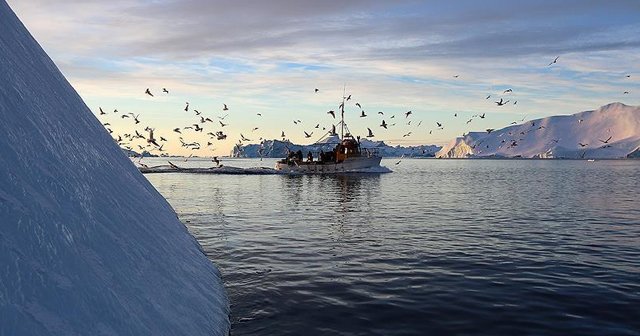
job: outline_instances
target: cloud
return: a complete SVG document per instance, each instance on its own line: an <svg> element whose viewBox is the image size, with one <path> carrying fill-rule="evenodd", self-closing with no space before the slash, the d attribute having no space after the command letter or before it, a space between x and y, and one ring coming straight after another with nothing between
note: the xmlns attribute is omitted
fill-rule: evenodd
<svg viewBox="0 0 640 336"><path fill-rule="evenodd" d="M621 89L640 92L637 83L620 81L623 74L638 72L640 41L640 2L634 1L471 1L398 1L368 0L338 1L286 0L263 1L159 0L58 0L7 1L91 106L108 105L154 113L156 109L166 109L166 121L187 99L209 111L217 111L223 102L230 103L248 113L260 110L275 118L271 126L276 137L281 124L291 127L291 115L298 115L314 122L322 122L326 107L334 105L345 83L366 108L399 112L410 109L427 124L450 117L455 112L474 114L488 112L497 117L485 122L510 121L516 115L527 114L541 116L593 108L620 98L618 93ZM174 107L147 106L139 95L145 87L170 87L176 98L162 101ZM512 86L520 103L507 109L497 109L492 102L484 99L487 94L495 95ZM444 142L468 129L464 123L438 134L437 141ZM250 123L237 119L231 127L248 128ZM401 139L402 130L388 132L389 138ZM424 133L414 141L435 142ZM559 63L550 68L546 65L559 54ZM321 95L310 95L315 87L321 88ZM370 120L371 126L377 127L379 120Z"/></svg>

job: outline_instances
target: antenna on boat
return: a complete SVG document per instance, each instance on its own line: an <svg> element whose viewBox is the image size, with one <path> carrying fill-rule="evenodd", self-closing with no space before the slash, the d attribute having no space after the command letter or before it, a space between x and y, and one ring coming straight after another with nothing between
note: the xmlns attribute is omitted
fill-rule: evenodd
<svg viewBox="0 0 640 336"><path fill-rule="evenodd" d="M344 108L346 96L346 82L343 87L343 100L341 106L341 134L340 139L342 140L344 137Z"/></svg>

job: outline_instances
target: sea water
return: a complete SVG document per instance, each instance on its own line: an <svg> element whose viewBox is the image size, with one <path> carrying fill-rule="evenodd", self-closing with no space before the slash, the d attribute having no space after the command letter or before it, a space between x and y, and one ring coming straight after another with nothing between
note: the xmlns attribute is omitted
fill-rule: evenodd
<svg viewBox="0 0 640 336"><path fill-rule="evenodd" d="M478 160L386 159L381 162L395 172L386 174L358 174L329 176L152 174L146 176L168 200L209 257L220 268L231 303L233 335L640 335L640 161ZM240 167L273 166L276 160L226 159L221 164ZM211 162L191 159L181 165L207 167ZM147 164L166 164L166 159L144 159Z"/></svg>

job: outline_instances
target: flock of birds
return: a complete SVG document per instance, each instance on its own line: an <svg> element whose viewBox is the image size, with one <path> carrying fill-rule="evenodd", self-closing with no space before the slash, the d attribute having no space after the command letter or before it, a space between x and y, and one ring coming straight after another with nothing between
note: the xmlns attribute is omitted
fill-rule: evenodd
<svg viewBox="0 0 640 336"><path fill-rule="evenodd" d="M227 141L230 136L225 131L225 127L229 126L228 118L230 110L226 103L221 105L222 116L208 116L196 109L186 102L183 109L184 112L193 114L191 123L173 128L172 135L177 136L180 146L193 152L203 149L211 150L211 157L216 149L216 142ZM99 106L99 116L107 118L109 114L118 115L123 119L128 119L132 121L133 130L114 136L114 140L123 148L135 153L142 153L146 152L164 156L168 156L165 146L171 137L155 134L155 128L147 125L142 128L140 114L128 113L121 113L115 108L112 113L105 112L103 108ZM336 135L337 114L345 109L345 104L352 104L351 108L357 108L359 112L359 118L370 118L361 103L353 101L351 94L343 98L343 102L337 106L337 110L330 110L325 113L331 117L329 126L321 127L320 122L310 129L305 129L301 119L293 119L293 125L297 126L306 139L316 136ZM377 111L376 115L380 120L379 129L384 130L395 127L399 124L406 128L401 138L406 138L418 133L422 134L417 128L422 126L423 120L413 124L413 112L409 110L401 114L400 118L396 118L396 114L386 114L382 111ZM514 91L511 87L501 91L500 96L495 98L494 102L497 107L503 107L507 105L517 106L518 100L510 101ZM503 144L510 148L515 148L522 139L517 135L525 135L525 131L520 134L508 134L514 138L502 140ZM242 145L254 141L241 132L234 149L241 151ZM434 121L433 127L429 129L428 134L445 129L444 123L440 121ZM486 119L486 113L473 115L465 121L467 125L477 119ZM371 127L367 127L366 138L374 138L376 133ZM156 94L148 87L143 93L150 98L156 98ZM114 133L109 122L103 123L112 137ZM253 127L244 133L256 135L256 131L261 127ZM527 132L544 130L544 126L539 126L534 129L536 123L532 122L532 130ZM161 95L169 95L170 91L166 88L161 88ZM261 147L267 141L262 137L257 137ZM286 133L283 129L280 136L284 142L287 138ZM547 65L552 66L558 62L559 56ZM525 120L526 116L518 121L512 121L512 126ZM206 141L197 141L193 138L202 139L201 135L206 135ZM609 145L610 138L602 141L605 146ZM319 95L321 90L316 87L313 92ZM484 100L492 99L492 94L488 94ZM256 113L256 118L261 118L263 113ZM486 129L487 133L491 133L495 129ZM454 120L458 117L458 113L453 113ZM478 143L471 146L474 148L482 144ZM581 148L589 145L580 143ZM456 79L461 76L453 75ZM630 79L630 74L625 76ZM624 94L630 93L626 90Z"/></svg>

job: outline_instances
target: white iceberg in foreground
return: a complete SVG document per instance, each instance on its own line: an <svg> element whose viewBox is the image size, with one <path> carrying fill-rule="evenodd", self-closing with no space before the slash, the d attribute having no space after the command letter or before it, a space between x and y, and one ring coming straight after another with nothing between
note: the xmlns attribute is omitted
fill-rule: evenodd
<svg viewBox="0 0 640 336"><path fill-rule="evenodd" d="M449 144L436 153L436 157L445 158L493 157L552 158L567 158L606 159L633 157L637 157L640 150L640 107L629 106L619 103L611 103L593 111L589 111L563 116L554 116L530 121L490 132L471 132L463 137L456 138Z"/></svg>
<svg viewBox="0 0 640 336"><path fill-rule="evenodd" d="M117 146L71 86L13 13L4 0L0 2L0 335L227 335L229 328L228 303L218 271L200 250L198 244L179 221L170 206L139 172Z"/></svg>

